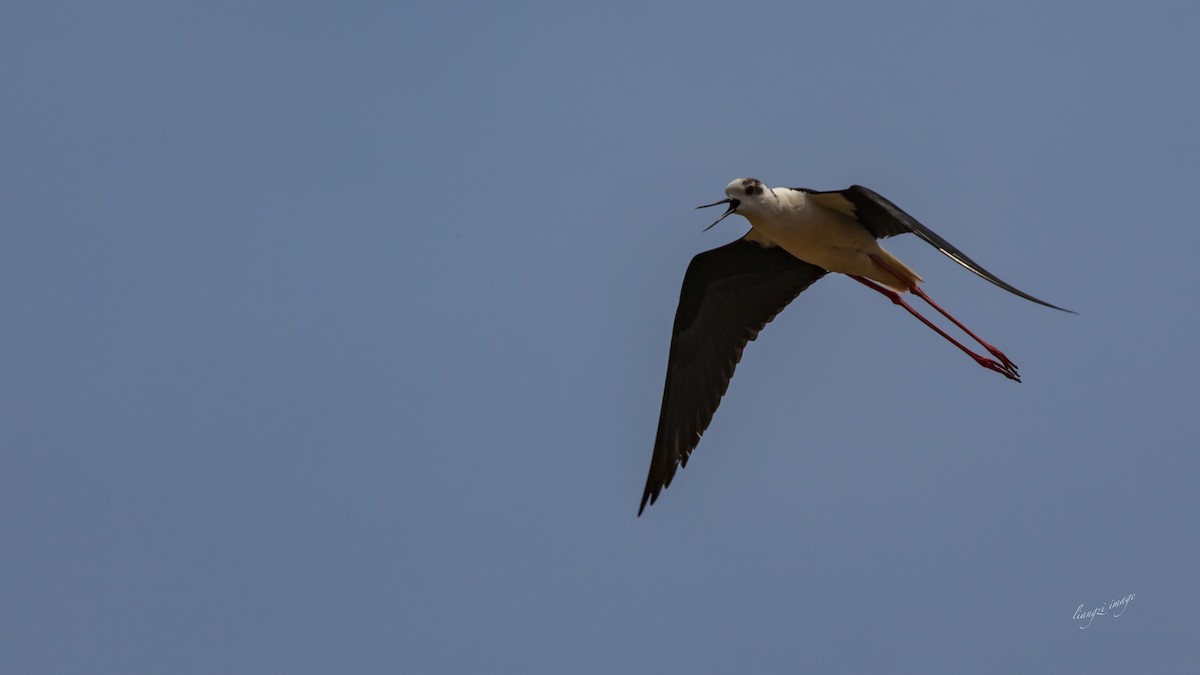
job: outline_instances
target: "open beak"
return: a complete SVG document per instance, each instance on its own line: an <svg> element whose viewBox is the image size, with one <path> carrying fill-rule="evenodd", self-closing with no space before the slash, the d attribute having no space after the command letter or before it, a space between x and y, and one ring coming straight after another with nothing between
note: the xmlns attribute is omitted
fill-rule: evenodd
<svg viewBox="0 0 1200 675"><path fill-rule="evenodd" d="M698 209L707 208L723 204L729 204L728 209L715 221L703 230L706 232L729 215L735 212L740 204L739 200L731 198L728 198L709 204L696 207Z"/></svg>

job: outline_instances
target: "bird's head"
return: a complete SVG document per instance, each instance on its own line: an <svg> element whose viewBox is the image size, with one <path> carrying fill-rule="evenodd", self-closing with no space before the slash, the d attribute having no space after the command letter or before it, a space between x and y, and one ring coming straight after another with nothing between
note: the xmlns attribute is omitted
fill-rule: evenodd
<svg viewBox="0 0 1200 675"><path fill-rule="evenodd" d="M745 216L761 209L767 199L773 197L773 193L760 181L754 178L738 178L729 183L725 189L726 199L698 207L696 208L706 208L724 204L728 204L727 210L715 221L704 230L707 231L729 215L736 213Z"/></svg>

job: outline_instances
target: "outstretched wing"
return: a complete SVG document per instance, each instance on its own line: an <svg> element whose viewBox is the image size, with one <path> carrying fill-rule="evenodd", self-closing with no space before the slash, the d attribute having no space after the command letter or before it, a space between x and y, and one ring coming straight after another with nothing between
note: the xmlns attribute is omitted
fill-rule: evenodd
<svg viewBox="0 0 1200 675"><path fill-rule="evenodd" d="M639 514L669 485L678 467L683 466L713 417L747 342L756 338L761 329L800 293L826 273L824 269L798 259L782 249L759 240L752 231L744 238L694 257L685 274L673 330L661 412L653 454Z"/></svg>
<svg viewBox="0 0 1200 675"><path fill-rule="evenodd" d="M856 185L844 190L822 192L799 188L794 188L804 192L817 204L856 219L878 239L905 233L912 233L932 245L945 255L970 271L1009 292L1038 304L1070 313L1074 312L1041 300L1014 287L987 270L937 234L882 196L867 188Z"/></svg>

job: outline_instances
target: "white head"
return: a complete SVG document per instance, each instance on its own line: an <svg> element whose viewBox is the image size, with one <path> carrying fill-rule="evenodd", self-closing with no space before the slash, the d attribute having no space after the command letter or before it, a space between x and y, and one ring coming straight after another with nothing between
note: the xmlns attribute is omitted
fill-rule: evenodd
<svg viewBox="0 0 1200 675"><path fill-rule="evenodd" d="M774 195L762 182L754 178L739 178L730 182L725 189L727 199L702 206L696 208L706 208L722 204L728 204L729 206L726 212L704 230L710 229L729 215L736 213L744 216L749 212L761 210Z"/></svg>

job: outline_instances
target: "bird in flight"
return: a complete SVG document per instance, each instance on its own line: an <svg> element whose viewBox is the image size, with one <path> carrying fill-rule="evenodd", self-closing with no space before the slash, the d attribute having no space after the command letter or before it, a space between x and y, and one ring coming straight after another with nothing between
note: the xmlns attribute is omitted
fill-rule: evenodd
<svg viewBox="0 0 1200 675"><path fill-rule="evenodd" d="M739 240L695 256L685 273L673 329L662 405L652 459L638 516L670 484L678 468L683 467L711 421L745 347L793 299L828 272L842 273L878 292L913 315L982 366L1019 383L1018 367L1003 352L986 342L934 302L919 286L922 277L880 246L876 240L906 233L914 234L966 269L1007 291L1038 304L1072 313L1028 294L1003 281L881 195L860 185L837 191L817 191L804 188L769 188L755 178L737 178L726 186L726 199L696 208L727 205L727 209L706 231L733 213L747 218L752 229ZM991 357L973 351L914 309L902 296L906 292L918 296L984 348Z"/></svg>

